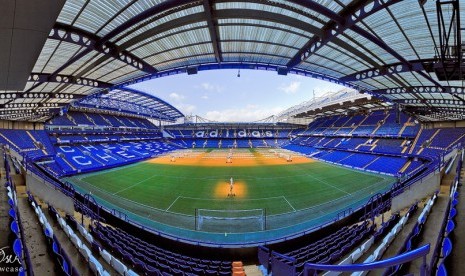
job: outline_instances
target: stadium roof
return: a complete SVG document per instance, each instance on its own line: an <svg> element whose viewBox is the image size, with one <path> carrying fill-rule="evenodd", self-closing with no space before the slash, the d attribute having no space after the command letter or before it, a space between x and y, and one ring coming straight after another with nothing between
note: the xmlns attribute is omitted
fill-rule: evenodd
<svg viewBox="0 0 465 276"><path fill-rule="evenodd" d="M64 6L58 14L49 12L53 7L39 9L30 3L30 14L17 12L17 16L29 16L31 24L44 18L52 19L56 22L44 40L43 47L28 78L24 80L24 88L12 89L0 81L0 119L42 121L47 119L54 111L86 96L97 93L106 97L121 94L117 90L139 81L180 73L194 74L202 70L229 68L246 68L276 71L280 74L294 73L336 82L376 96L384 100L399 104L409 111L430 120L462 119L465 112L465 90L462 79L463 75L459 66L459 77L451 77L435 67L444 57L461 59L461 45L447 44L444 52L439 49L445 40L443 28L465 13L465 5L455 14L452 4L437 5L437 2L452 2L457 6L459 1L432 0L428 1L386 0L365 1L359 0L289 0L238 0L234 1L218 0L141 0L125 1L103 0L69 0L54 7ZM23 65L23 71L9 68L8 77L12 79L19 78L27 66ZM173 108L165 114L172 119L183 115ZM437 9L444 9L443 18L445 24L438 24ZM31 58L33 50L22 46L25 58ZM9 54L10 65L19 55ZM150 106L156 106L159 99L154 98ZM6 14L11 9L2 9L0 16ZM27 36L21 43L28 45ZM0 58L0 66L7 64ZM10 20L17 25L13 15ZM117 91L105 94L101 91Z"/></svg>
<svg viewBox="0 0 465 276"><path fill-rule="evenodd" d="M334 92L329 92L323 95L307 101L295 106L291 107L277 115L277 120L281 122L285 122L289 120L289 118L305 118L310 120L304 120L307 124L313 119L317 117L328 116L361 112L366 112L367 110L391 108L393 104L389 102L385 102L378 99L374 99L371 95L366 94L362 94L357 91L349 89L344 89Z"/></svg>

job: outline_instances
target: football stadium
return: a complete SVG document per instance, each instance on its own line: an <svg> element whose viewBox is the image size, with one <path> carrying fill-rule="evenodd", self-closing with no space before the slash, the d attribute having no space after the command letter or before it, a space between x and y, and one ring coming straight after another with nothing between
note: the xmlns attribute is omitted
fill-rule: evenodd
<svg viewBox="0 0 465 276"><path fill-rule="evenodd" d="M267 0L73 0L41 1L3 0L0 15L0 179L0 275L251 275L465 275L465 220L465 194L461 190L464 175L465 115L465 45L461 36L465 2L457 0L301 0L297 1ZM195 75L228 70L240 75L259 70L272 77L318 80L345 87L316 95L308 90L298 103L259 121L224 120L218 121L188 114L156 91L139 90L138 85L179 77L186 83Z"/></svg>

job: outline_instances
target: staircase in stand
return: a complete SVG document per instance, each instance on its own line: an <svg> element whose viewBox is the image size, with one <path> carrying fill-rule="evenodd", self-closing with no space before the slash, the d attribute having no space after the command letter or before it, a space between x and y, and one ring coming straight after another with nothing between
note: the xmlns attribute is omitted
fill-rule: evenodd
<svg viewBox="0 0 465 276"><path fill-rule="evenodd" d="M415 149L417 143L422 133L423 129L423 127L420 127L420 130L415 139L413 143L410 147L409 154L412 154Z"/></svg>
<svg viewBox="0 0 465 276"><path fill-rule="evenodd" d="M89 116L85 113L83 113L84 115L87 119L88 120L95 125L96 125L95 121Z"/></svg>
<svg viewBox="0 0 465 276"><path fill-rule="evenodd" d="M77 125L76 121L75 120L71 115L67 113L66 115L67 119L71 121L72 123L73 121L73 124Z"/></svg>
<svg viewBox="0 0 465 276"><path fill-rule="evenodd" d="M410 160L408 160L404 165L399 172L402 173L406 171L411 164L413 162Z"/></svg>
<svg viewBox="0 0 465 276"><path fill-rule="evenodd" d="M376 158L363 167L363 169L365 169L369 166L375 162L382 157L378 157Z"/></svg>

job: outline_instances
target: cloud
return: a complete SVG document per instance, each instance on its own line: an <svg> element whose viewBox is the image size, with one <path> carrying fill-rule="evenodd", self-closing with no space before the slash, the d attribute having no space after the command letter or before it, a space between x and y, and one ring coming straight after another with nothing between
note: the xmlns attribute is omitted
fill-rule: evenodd
<svg viewBox="0 0 465 276"><path fill-rule="evenodd" d="M248 122L261 120L266 118L272 115L276 115L285 109L281 107L276 107L269 109L264 108L260 108L255 105L248 105L247 107L238 109L227 109L219 111L217 110L208 111L205 115L206 119L217 121L226 122Z"/></svg>
<svg viewBox="0 0 465 276"><path fill-rule="evenodd" d="M181 101L186 98L184 96L173 92L174 93L169 94L169 98L175 101Z"/></svg>
<svg viewBox="0 0 465 276"><path fill-rule="evenodd" d="M209 91L215 92L219 93L223 91L223 87L219 86L220 85L215 85L208 82L205 82L201 84L201 86L204 90Z"/></svg>
<svg viewBox="0 0 465 276"><path fill-rule="evenodd" d="M179 109L185 115L189 115L194 112L197 108L195 105L182 103L175 105L177 109Z"/></svg>
<svg viewBox="0 0 465 276"><path fill-rule="evenodd" d="M287 94L293 94L297 93L300 88L301 84L301 82L299 81L293 81L287 85L283 85L278 88L280 90L286 93Z"/></svg>
<svg viewBox="0 0 465 276"><path fill-rule="evenodd" d="M206 95L204 95L200 97L205 100L209 99L210 98Z"/></svg>

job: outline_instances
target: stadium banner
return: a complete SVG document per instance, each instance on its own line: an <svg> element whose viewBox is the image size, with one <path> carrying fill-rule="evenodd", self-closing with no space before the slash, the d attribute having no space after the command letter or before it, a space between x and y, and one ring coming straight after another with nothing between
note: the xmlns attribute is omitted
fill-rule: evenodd
<svg viewBox="0 0 465 276"><path fill-rule="evenodd" d="M205 136L205 131L198 131L195 133L195 137L198 138L204 138Z"/></svg>
<svg viewBox="0 0 465 276"><path fill-rule="evenodd" d="M260 138L261 136L259 131L257 130L253 130L251 133L252 137L256 138Z"/></svg>
<svg viewBox="0 0 465 276"><path fill-rule="evenodd" d="M237 137L241 138L246 137L247 137L247 133L245 129L243 130L241 130L237 132Z"/></svg>

